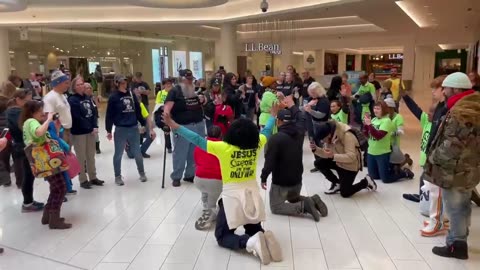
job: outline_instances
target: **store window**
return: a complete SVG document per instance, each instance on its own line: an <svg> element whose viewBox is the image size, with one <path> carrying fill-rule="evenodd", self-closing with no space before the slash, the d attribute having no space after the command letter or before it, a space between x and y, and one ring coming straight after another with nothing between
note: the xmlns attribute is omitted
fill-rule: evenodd
<svg viewBox="0 0 480 270"><path fill-rule="evenodd" d="M331 75L338 74L338 54L329 53L325 53L324 72L325 75Z"/></svg>
<svg viewBox="0 0 480 270"><path fill-rule="evenodd" d="M203 62L202 53L200 52L189 52L189 67L192 71L194 77L198 79L203 78Z"/></svg>

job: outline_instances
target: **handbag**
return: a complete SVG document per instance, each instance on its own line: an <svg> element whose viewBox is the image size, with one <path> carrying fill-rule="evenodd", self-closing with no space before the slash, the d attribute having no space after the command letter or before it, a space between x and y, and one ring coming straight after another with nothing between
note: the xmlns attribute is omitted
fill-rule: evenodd
<svg viewBox="0 0 480 270"><path fill-rule="evenodd" d="M79 175L81 171L81 165L76 156L76 155L70 152L66 154L66 160L69 166L68 171L67 171L70 178L72 179Z"/></svg>
<svg viewBox="0 0 480 270"><path fill-rule="evenodd" d="M52 139L48 139L44 144L40 145L34 144L30 144L25 147L25 154L27 158L31 168L33 175L38 178L43 178L58 174L64 171L68 171L69 166L67 162L65 154L59 145L58 141Z"/></svg>

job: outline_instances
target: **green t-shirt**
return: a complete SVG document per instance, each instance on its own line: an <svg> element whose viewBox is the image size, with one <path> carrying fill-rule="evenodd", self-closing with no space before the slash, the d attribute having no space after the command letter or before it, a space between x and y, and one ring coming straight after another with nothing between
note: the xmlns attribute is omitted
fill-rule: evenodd
<svg viewBox="0 0 480 270"><path fill-rule="evenodd" d="M397 113L396 114L392 120L393 128L392 126L393 130L391 131L395 132L399 127L403 127L404 125L404 120L403 116ZM392 145L394 144L398 146L400 146L400 136L394 136L392 132Z"/></svg>
<svg viewBox="0 0 480 270"><path fill-rule="evenodd" d="M262 149L265 145L267 141L267 136L260 134L259 148L257 149L243 150L237 147L222 141L207 141L207 152L217 157L220 162L222 180L224 184L233 183L240 183L256 179L256 173L258 158L260 155Z"/></svg>
<svg viewBox="0 0 480 270"><path fill-rule="evenodd" d="M338 122L345 123L343 124L348 124L348 116L344 111L340 109L336 114L331 114L331 119L332 119Z"/></svg>
<svg viewBox="0 0 480 270"><path fill-rule="evenodd" d="M375 155L382 155L391 152L391 136L392 135L388 134L382 138L383 139L378 140L370 136L368 142L368 154ZM391 119L387 116L381 118L373 118L371 122L373 127L378 130L386 131L391 134L393 125Z"/></svg>
<svg viewBox="0 0 480 270"><path fill-rule="evenodd" d="M356 94L361 95L368 93L369 93L372 95L372 99L375 100L376 95L376 91L375 87L372 83L368 82L364 85L360 85L359 89ZM362 104L362 115L361 117L363 122L364 117L366 113L370 113L370 104Z"/></svg>
<svg viewBox="0 0 480 270"><path fill-rule="evenodd" d="M419 162L420 166L424 166L426 162L427 158L427 145L429 140L431 127L432 127L432 123L428 119L428 114L424 112L422 112L420 123L421 123L422 130L421 147L420 160Z"/></svg>
<svg viewBox="0 0 480 270"><path fill-rule="evenodd" d="M33 118L28 118L25 122L23 126L23 138L26 146L33 143L41 145L41 144L45 143L47 138L46 134L40 137L36 136L35 133L37 129L41 126L41 123L37 120Z"/></svg>
<svg viewBox="0 0 480 270"><path fill-rule="evenodd" d="M168 94L169 93L165 90L161 90L161 91L157 93L156 100L156 104L164 104L167 96Z"/></svg>

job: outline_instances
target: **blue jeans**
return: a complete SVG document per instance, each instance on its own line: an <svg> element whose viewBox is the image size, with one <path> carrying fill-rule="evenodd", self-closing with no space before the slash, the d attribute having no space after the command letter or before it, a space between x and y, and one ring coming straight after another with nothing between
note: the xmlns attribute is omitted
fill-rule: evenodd
<svg viewBox="0 0 480 270"><path fill-rule="evenodd" d="M471 198L472 190L465 191L461 191L454 189L442 189L443 201L443 206L450 220L450 228L448 234L446 238L446 244L450 246L455 241L462 241L466 242L469 234L469 228L471 221Z"/></svg>
<svg viewBox="0 0 480 270"><path fill-rule="evenodd" d="M374 155L368 154L367 159L368 173L371 178L376 179L381 179L385 183L393 183L403 178L407 177L406 173L402 171L397 174L390 163L390 153L379 155Z"/></svg>
<svg viewBox="0 0 480 270"><path fill-rule="evenodd" d="M116 127L114 134L114 152L113 161L115 177L121 176L121 164L123 153L125 149L127 142L134 142L129 144L130 148L129 149L133 155L135 159L137 166L138 172L143 175L144 169L143 159L142 155L140 151L140 144L139 146L140 136L139 131L137 126L132 127Z"/></svg>
<svg viewBox="0 0 480 270"><path fill-rule="evenodd" d="M173 171L170 176L172 180L181 180L184 174L184 178L193 178L195 175L195 164L193 154L194 150L196 146L192 144L184 138L175 133L174 138L174 146L172 158L173 164ZM183 126L188 129L200 135L200 136L205 137L205 125L204 121L200 121L202 122L188 124Z"/></svg>

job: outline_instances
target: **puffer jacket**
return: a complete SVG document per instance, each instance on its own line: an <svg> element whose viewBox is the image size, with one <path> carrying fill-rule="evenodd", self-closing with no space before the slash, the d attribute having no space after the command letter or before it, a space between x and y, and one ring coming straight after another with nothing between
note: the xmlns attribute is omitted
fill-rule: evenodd
<svg viewBox="0 0 480 270"><path fill-rule="evenodd" d="M333 138L332 143L327 145L328 148L333 150L334 156L333 160L336 162L337 166L346 170L355 172L359 171L362 167L362 156L359 143L355 135L350 131L350 126L339 122L335 122L335 130ZM317 149L314 154L326 159L321 148L317 147Z"/></svg>
<svg viewBox="0 0 480 270"><path fill-rule="evenodd" d="M448 101L448 106L450 110L441 125L432 144L425 167L426 180L436 185L446 189L456 189L462 191L467 191L475 187L480 181L480 93L470 90L452 97Z"/></svg>

